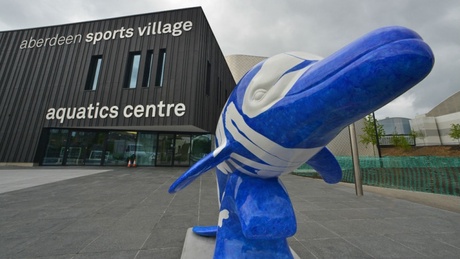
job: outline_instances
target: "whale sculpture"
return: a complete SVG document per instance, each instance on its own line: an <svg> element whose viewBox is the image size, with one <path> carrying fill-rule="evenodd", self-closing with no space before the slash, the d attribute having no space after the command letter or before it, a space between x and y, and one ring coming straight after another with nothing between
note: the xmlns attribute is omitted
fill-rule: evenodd
<svg viewBox="0 0 460 259"><path fill-rule="evenodd" d="M430 48L415 31L400 27L384 27L368 33L325 59L308 54L297 52L284 53L269 58L253 67L239 82L224 107L217 126L215 150L194 165L171 185L169 192L173 193L181 190L202 174L215 167L220 205L218 226L193 228L196 233L204 235L216 235L215 258L293 258L286 239L296 233L296 221L294 211L287 192L279 178L283 174L291 172L305 162L314 168L326 182L331 184L339 182L342 177L341 168L331 152L325 147L344 127L385 105L418 83L429 74L434 64L434 57Z"/></svg>

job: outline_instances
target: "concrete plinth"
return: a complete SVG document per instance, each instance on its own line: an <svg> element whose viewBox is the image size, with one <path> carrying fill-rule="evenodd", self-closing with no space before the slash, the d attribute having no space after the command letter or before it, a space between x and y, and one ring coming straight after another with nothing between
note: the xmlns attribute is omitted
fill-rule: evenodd
<svg viewBox="0 0 460 259"><path fill-rule="evenodd" d="M205 259L209 259L213 258L215 246L215 238L209 237L204 237L197 235L193 233L192 228L189 228L187 231L182 252L181 259L198 259L196 258ZM300 258L291 248L291 252L295 259L300 259Z"/></svg>

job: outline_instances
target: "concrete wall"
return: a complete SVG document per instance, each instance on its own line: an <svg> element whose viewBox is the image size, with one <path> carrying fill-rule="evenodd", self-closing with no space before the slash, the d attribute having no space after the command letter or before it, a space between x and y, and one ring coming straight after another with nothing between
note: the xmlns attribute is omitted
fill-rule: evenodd
<svg viewBox="0 0 460 259"><path fill-rule="evenodd" d="M449 136L451 125L460 123L460 112L434 117L429 117L425 115L418 116L410 121L411 127L415 132L421 132L423 136L416 139L416 145L419 146L446 145L454 145L458 144L458 141L453 139Z"/></svg>
<svg viewBox="0 0 460 259"><path fill-rule="evenodd" d="M436 116L436 121L440 138L443 145L457 145L458 141L454 139L452 139L449 135L452 123L453 124L460 124L460 112L455 112L457 113L453 113L437 117Z"/></svg>
<svg viewBox="0 0 460 259"><path fill-rule="evenodd" d="M410 120L411 129L422 135L416 138L416 146L428 146L441 145L441 141L439 135L435 117L427 117L424 115L422 115Z"/></svg>

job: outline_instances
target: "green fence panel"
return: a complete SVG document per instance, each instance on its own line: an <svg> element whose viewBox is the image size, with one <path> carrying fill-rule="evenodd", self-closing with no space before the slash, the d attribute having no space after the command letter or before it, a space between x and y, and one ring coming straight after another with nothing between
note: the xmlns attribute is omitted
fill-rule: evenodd
<svg viewBox="0 0 460 259"><path fill-rule="evenodd" d="M363 184L368 185L407 190L459 196L460 192L459 182L460 176L460 158L453 157L420 156L418 157L360 157L359 162L361 170ZM343 171L343 176L342 181L347 182L354 183L354 174L352 158L349 156L338 156L337 159ZM321 177L309 166L305 164L293 172L296 174L312 177Z"/></svg>

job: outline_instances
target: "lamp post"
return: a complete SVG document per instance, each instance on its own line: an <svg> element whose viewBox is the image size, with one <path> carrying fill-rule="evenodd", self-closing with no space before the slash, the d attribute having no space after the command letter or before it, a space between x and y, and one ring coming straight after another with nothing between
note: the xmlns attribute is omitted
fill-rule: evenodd
<svg viewBox="0 0 460 259"><path fill-rule="evenodd" d="M374 126L376 139L376 144L379 158L381 158L381 154L379 140L379 136L378 132L376 119L375 116L375 112L372 113Z"/></svg>
<svg viewBox="0 0 460 259"><path fill-rule="evenodd" d="M354 170L355 186L356 195L358 196L362 196L363 194L363 190L361 176L361 172L359 163L358 144L356 136L356 132L354 123L353 123L349 125L349 131L351 144L352 156Z"/></svg>

